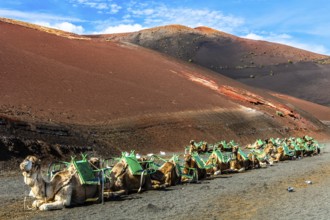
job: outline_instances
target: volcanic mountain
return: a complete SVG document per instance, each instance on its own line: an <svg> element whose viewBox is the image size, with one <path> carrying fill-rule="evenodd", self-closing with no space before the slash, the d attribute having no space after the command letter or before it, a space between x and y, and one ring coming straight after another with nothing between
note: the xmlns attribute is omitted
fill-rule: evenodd
<svg viewBox="0 0 330 220"><path fill-rule="evenodd" d="M98 36L110 40L116 40L128 42L152 49L185 61L197 64L249 85L293 96L323 105L330 106L330 88L329 84L330 78L330 59L328 56L317 54L288 46L269 42L252 40L238 37L206 27L191 28L179 25L165 26L142 30L137 32L121 34L106 35Z"/></svg>
<svg viewBox="0 0 330 220"><path fill-rule="evenodd" d="M142 153L156 152L160 150L167 151L181 151L190 139L203 140L210 142L233 139L242 144L250 143L257 138L280 137L292 135L301 136L307 134L320 138L329 136L328 128L309 113L301 110L293 105L263 90L256 89L199 66L177 60L148 49L127 43L106 41L77 35L2 18L0 22L0 77L1 81L0 98L0 132L2 136L21 138L21 146L9 138L0 141L2 159L24 156L28 153L40 154L44 155L48 153L62 156L85 147L96 155L108 156L120 153L120 151L134 149ZM25 143L30 143L29 148L25 148Z"/></svg>

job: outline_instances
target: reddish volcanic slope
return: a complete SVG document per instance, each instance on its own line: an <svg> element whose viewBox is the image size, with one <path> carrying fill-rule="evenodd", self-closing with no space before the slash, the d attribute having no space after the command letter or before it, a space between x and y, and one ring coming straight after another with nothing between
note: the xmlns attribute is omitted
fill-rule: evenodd
<svg viewBox="0 0 330 220"><path fill-rule="evenodd" d="M309 134L318 137L325 137L328 133L327 128L310 114L289 106L279 99L261 90L254 89L206 69L170 58L132 44L94 40L87 38L74 38L51 29L42 30L35 26L31 27L22 23L0 21L0 78L2 82L0 92L0 133L41 139L57 143L82 144L87 143L95 146L95 151L104 154L117 153L121 150L135 148L142 152L162 149L174 151L179 150L192 138L207 140L211 142L223 139L234 139L242 143L249 142L258 137L297 135ZM278 116L277 112L281 112L285 117ZM74 141L79 139L79 143Z"/></svg>
<svg viewBox="0 0 330 220"><path fill-rule="evenodd" d="M330 93L330 88L329 84L330 76L330 72L329 57L295 48L284 45L262 41L251 40L238 37L206 27L198 27L194 29L178 25L170 25L166 26L153 28L131 33L96 36L108 40L113 40L129 42L161 52L188 62L192 62L217 72L255 87L263 88L290 95L324 105L330 106L330 97L326 95ZM295 86L291 86L293 81Z"/></svg>
<svg viewBox="0 0 330 220"><path fill-rule="evenodd" d="M319 120L328 122L329 120L330 122L330 107L325 106L317 104L293 97L282 94L280 94L272 93L272 95L277 97L281 99L289 105L293 105L301 109L310 113L314 116L318 118Z"/></svg>
<svg viewBox="0 0 330 220"><path fill-rule="evenodd" d="M72 115L75 122L83 123L102 122L109 120L159 113L174 112L189 110L210 109L224 105L228 108L235 108L238 104L230 103L224 98L202 86L198 86L195 82L187 80L185 74L198 74L198 70L167 59L158 54L144 49L129 45L113 43L96 42L88 40L74 40L45 33L35 30L1 22L1 76L3 84L1 91L1 105L18 106L23 109L30 107L37 117L50 112L54 112L53 120L69 122Z"/></svg>

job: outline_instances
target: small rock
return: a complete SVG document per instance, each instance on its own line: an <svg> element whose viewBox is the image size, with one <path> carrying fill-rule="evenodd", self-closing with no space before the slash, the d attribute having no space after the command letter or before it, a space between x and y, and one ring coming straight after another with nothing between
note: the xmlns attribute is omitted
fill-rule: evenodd
<svg viewBox="0 0 330 220"><path fill-rule="evenodd" d="M294 188L292 187L288 187L287 190L289 192L294 192Z"/></svg>
<svg viewBox="0 0 330 220"><path fill-rule="evenodd" d="M312 184L312 181L308 180L306 180L305 183L310 184Z"/></svg>

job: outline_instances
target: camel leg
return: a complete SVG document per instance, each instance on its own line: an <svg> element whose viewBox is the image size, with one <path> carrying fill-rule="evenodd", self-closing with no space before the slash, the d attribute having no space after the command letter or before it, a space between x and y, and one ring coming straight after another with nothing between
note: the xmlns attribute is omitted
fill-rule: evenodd
<svg viewBox="0 0 330 220"><path fill-rule="evenodd" d="M245 168L243 167L239 169L238 172L240 173L245 171Z"/></svg>
<svg viewBox="0 0 330 220"><path fill-rule="evenodd" d="M72 192L72 188L71 186L67 186L62 189L61 193L55 196L55 201L50 203L45 203L40 206L39 207L40 210L44 210L46 211L51 210L55 210L62 209L66 206L70 206L71 202Z"/></svg>
<svg viewBox="0 0 330 220"><path fill-rule="evenodd" d="M54 201L56 202L49 203L45 203L40 206L39 209L43 211L53 210L57 210L62 209L64 208L64 204L62 203L65 201Z"/></svg>
<svg viewBox="0 0 330 220"><path fill-rule="evenodd" d="M108 194L108 198L112 197L112 198L121 196L122 195L126 195L129 193L125 190L119 190L117 191L111 192Z"/></svg>
<svg viewBox="0 0 330 220"><path fill-rule="evenodd" d="M162 189L166 188L166 184L162 184L158 181L154 180L152 180L152 189Z"/></svg>
<svg viewBox="0 0 330 220"><path fill-rule="evenodd" d="M38 209L41 205L45 203L45 200L41 199L41 201L39 198L38 200L34 200L32 204L32 208L34 209Z"/></svg>
<svg viewBox="0 0 330 220"><path fill-rule="evenodd" d="M171 173L169 173L165 175L165 187L168 187L172 185L172 177Z"/></svg>

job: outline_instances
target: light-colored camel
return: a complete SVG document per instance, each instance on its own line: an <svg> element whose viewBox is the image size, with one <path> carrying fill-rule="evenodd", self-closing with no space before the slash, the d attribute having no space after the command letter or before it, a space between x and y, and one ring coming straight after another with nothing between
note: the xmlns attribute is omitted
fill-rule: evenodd
<svg viewBox="0 0 330 220"><path fill-rule="evenodd" d="M263 147L263 142L259 139L260 140L256 140L253 144L249 144L244 148L251 149L259 149Z"/></svg>
<svg viewBox="0 0 330 220"><path fill-rule="evenodd" d="M71 166L67 169L58 172L52 177L50 181L46 181L42 176L41 171L41 161L37 157L33 156L27 156L24 160L20 165L20 168L24 177L25 184L31 187L31 193L35 198L35 199L32 205L32 208L43 210L51 210L62 209L63 207L75 205L82 204L89 198L99 197L98 185L81 185L77 174L75 169Z"/></svg>

